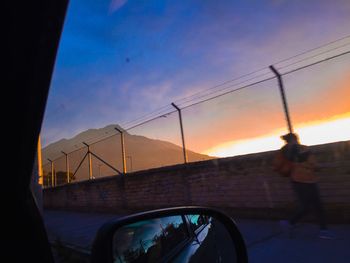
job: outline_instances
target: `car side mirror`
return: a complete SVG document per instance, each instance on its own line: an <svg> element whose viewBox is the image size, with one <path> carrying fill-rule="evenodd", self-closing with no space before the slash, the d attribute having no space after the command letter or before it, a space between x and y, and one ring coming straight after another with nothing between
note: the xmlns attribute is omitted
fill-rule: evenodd
<svg viewBox="0 0 350 263"><path fill-rule="evenodd" d="M95 238L92 248L91 263L116 262L114 263L131 262L189 262L193 263L200 262L248 262L245 243L240 232L235 223L232 219L223 213L215 209L200 207L175 207L136 214L123 218L105 223L99 230Z"/></svg>

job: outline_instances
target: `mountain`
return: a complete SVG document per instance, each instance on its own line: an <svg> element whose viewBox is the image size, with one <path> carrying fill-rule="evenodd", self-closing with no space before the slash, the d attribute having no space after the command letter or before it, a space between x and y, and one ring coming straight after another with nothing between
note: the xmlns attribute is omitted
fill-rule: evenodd
<svg viewBox="0 0 350 263"><path fill-rule="evenodd" d="M88 170L89 172L87 157L82 163L79 169L77 169L83 158L87 152L87 147L82 143L85 142L90 146L90 151L97 156L92 155L92 173L94 177L100 177L118 174L118 173L107 165L108 164L122 172L121 136L113 129L118 125L109 125L100 129L90 129L81 133L70 139L62 139L43 148L42 153L44 165L44 173L48 174L51 170L50 163L44 160L50 159L54 161L54 167L56 172L61 171L66 171L65 155L61 151L68 153L69 167L71 173L76 171L76 181L88 179ZM182 147L167 141L153 139L138 135L134 135L124 132L127 171L130 172L183 163L183 154ZM187 150L188 161L196 161L212 159L212 157ZM99 138L100 142L93 143ZM102 159L104 162L100 161L98 158Z"/></svg>

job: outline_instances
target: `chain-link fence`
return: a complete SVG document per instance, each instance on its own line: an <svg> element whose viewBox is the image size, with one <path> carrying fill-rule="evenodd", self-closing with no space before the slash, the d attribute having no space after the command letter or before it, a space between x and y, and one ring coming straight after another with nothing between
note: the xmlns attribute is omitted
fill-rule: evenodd
<svg viewBox="0 0 350 263"><path fill-rule="evenodd" d="M274 64L283 81L279 83L276 74L268 68L262 69L177 101L122 127L110 127L98 138L92 138L76 143L74 149L57 149L55 159L52 153L43 156L43 181L46 188L71 182L133 172L147 169L230 156L277 149L283 144L279 136L289 131L286 119L290 118L292 127L299 135L302 143L315 144L350 139L349 125L350 103L350 52L343 42L340 46L329 49L317 49ZM281 88L285 88L286 104L283 104Z"/></svg>

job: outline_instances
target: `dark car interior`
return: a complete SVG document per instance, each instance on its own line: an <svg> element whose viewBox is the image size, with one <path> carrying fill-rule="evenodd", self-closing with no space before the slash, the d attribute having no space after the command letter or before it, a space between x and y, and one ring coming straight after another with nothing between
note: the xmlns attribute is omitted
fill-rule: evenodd
<svg viewBox="0 0 350 263"><path fill-rule="evenodd" d="M39 139L44 116L57 54L69 2L68 0L47 0L43 1L30 1L12 2L10 28L6 43L10 50L10 68L6 67L5 80L11 86L3 85L3 103L6 108L5 113L10 112L9 124L3 123L4 132L12 131L12 137L6 136L3 141L10 142L10 154L3 154L14 163L8 173L3 173L4 182L3 201L5 205L3 238L5 242L3 261L16 262L55 262L55 252L49 241L49 237L44 224L43 214L37 203L31 187L33 182L33 169L36 159ZM216 235L219 231L203 231L209 223L191 222L184 220L189 215L203 216L224 224L232 241L238 240L236 244L230 244L236 249L238 262L247 262L248 258L246 248L246 244L232 218L210 208L188 207L180 207L133 215L124 219L106 223L99 231L95 238L92 254L92 262L111 262L115 253L111 244L124 245L121 234L119 240L113 235L119 230L127 229L124 234L129 232L128 226L137 226L140 222L162 218L180 216L187 224L187 229L193 226L193 231L190 244L194 244L200 234L211 233ZM158 252L158 245L162 243L158 228L152 240L153 245L143 249L150 254ZM180 243L181 247L174 252L172 247L168 248L173 253L164 253L163 258L167 258L169 254L180 255L183 247ZM315 64L349 53L347 52L313 63ZM206 255L201 249L198 257ZM207 242L207 246L217 244ZM8 93L11 99L7 101ZM128 57L125 62L130 63ZM180 247L176 242L176 248ZM162 234L170 232L163 231Z"/></svg>
<svg viewBox="0 0 350 263"><path fill-rule="evenodd" d="M10 262L55 262L54 257L45 228L41 212L32 193L31 186L33 167L35 159L40 131L42 123L54 65L67 7L68 1L49 0L34 3L30 2L22 3L20 8L14 7L13 22L11 29L11 56L12 66L10 70L12 90L11 98L12 118L18 126L13 129L21 132L15 142L14 149L18 149L13 157L17 162L17 172L13 173L9 184L13 186L5 195L13 197L9 207L16 211L10 213L9 223L14 225L14 234L11 230L7 239L8 250ZM105 228L109 226L114 229L122 223L117 222L103 227L96 238L93 256L93 262L110 262L111 253L104 253L108 249L110 240L105 237ZM232 236L239 238L238 248L242 251L239 262L246 262L246 250L240 248L244 245L241 237L233 222L225 218L231 227ZM127 220L150 218L151 216L177 212L183 213L191 208L181 208L177 210L160 211L132 218ZM193 212L206 211L193 209ZM110 235L111 231L106 234Z"/></svg>
<svg viewBox="0 0 350 263"><path fill-rule="evenodd" d="M11 118L15 124L11 128L17 132L11 148L15 150L10 159L16 160L16 169L11 173L10 182L11 188L6 188L4 195L11 198L11 203L7 203L10 212L6 213L10 224L15 226L6 239L8 248L3 249L9 254L9 262L54 262L42 218L33 198L30 188L31 176L38 138L42 122L57 50L68 3L67 0L49 0L45 1L30 1L12 2L11 22L9 44L11 57L10 76L10 101L8 105L12 114Z"/></svg>

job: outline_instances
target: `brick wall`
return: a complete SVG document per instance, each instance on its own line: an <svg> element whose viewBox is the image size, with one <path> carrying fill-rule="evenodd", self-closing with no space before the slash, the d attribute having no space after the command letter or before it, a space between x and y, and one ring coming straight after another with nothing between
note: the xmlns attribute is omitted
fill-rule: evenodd
<svg viewBox="0 0 350 263"><path fill-rule="evenodd" d="M236 217L261 218L281 218L287 216L295 207L295 197L287 178L283 178L273 172L271 162L274 152L261 153L192 163L185 165L178 165L131 173L124 176L115 176L86 181L44 190L44 208L49 209L60 209L91 212L116 213L121 214L171 206L194 205L212 206L223 210ZM350 222L350 141L310 147L318 159L319 169L317 173L320 178L319 188L326 208L329 221L335 222Z"/></svg>

